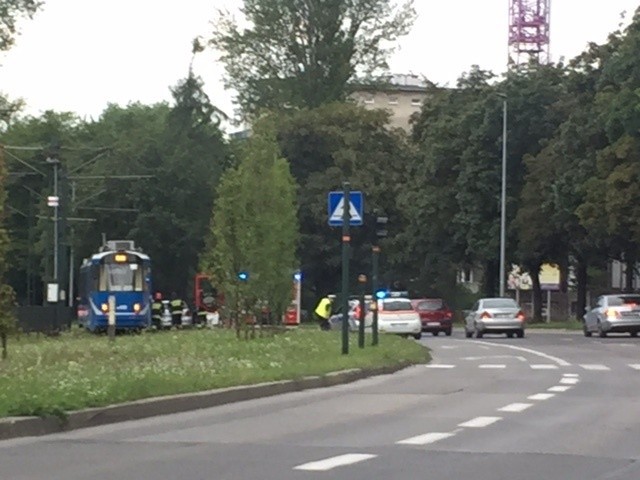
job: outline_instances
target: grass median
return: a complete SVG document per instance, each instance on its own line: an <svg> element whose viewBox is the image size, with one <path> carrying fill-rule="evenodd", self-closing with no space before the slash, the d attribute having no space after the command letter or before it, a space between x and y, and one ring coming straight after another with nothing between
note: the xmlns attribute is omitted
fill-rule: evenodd
<svg viewBox="0 0 640 480"><path fill-rule="evenodd" d="M341 355L341 339L339 333L305 329L291 330L274 336L237 341L233 330L215 329L118 336L113 343L105 337L76 332L53 338L23 337L10 343L9 360L0 363L0 417L51 414L63 416L65 412L158 396L194 392L233 386L299 378L353 368L388 366L407 362L424 363L430 358L427 349L413 341L394 336L381 335L379 347L370 347L371 339L367 338L366 348L358 349L356 335L350 335L350 355Z"/></svg>

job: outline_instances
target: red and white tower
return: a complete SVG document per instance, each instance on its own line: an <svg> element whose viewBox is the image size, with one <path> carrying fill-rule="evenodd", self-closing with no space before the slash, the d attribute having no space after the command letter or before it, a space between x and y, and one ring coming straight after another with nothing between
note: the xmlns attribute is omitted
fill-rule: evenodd
<svg viewBox="0 0 640 480"><path fill-rule="evenodd" d="M532 61L542 64L547 64L550 60L550 0L510 0L509 15L509 66L515 66L526 65Z"/></svg>

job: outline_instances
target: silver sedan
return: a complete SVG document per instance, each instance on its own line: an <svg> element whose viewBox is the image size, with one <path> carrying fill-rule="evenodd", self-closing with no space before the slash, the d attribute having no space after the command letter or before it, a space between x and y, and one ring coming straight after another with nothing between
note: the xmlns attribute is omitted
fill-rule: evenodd
<svg viewBox="0 0 640 480"><path fill-rule="evenodd" d="M485 333L505 334L510 338L515 335L519 338L524 337L525 327L525 314L518 304L512 298L482 298L476 302L471 310L464 312L465 316L465 333L467 338L471 338L475 333L475 338L482 338Z"/></svg>
<svg viewBox="0 0 640 480"><path fill-rule="evenodd" d="M632 294L611 294L598 297L593 308L587 310L584 316L583 330L585 336L590 337L595 331L601 337L606 337L608 333L630 333L631 336L637 336L640 329L640 296Z"/></svg>

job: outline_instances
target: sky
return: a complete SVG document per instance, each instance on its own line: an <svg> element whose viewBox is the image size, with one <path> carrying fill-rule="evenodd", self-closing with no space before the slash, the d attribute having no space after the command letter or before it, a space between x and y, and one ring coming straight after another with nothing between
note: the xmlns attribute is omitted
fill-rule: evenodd
<svg viewBox="0 0 640 480"><path fill-rule="evenodd" d="M0 91L13 99L23 98L27 105L25 113L37 116L45 110L71 111L87 119L97 119L109 102L124 106L137 101L146 104L171 100L170 88L187 75L191 56L191 40L197 36L207 38L212 30L218 7L235 8L241 0L45 0L44 8L32 19L19 23L21 33L10 51L0 55ZM507 55L508 0L414 0L418 16L410 34L398 41L398 50L389 61L391 73L416 73L440 85L455 84L456 78L475 64L499 74L505 71ZM627 12L627 23L639 4L639 0L551 0L551 61L572 58L584 50L589 41L604 42L610 32L618 28L623 10ZM193 70L205 81L205 90L214 104L229 114L233 113L232 92L224 89L222 81L224 70L214 51L207 51L196 56Z"/></svg>

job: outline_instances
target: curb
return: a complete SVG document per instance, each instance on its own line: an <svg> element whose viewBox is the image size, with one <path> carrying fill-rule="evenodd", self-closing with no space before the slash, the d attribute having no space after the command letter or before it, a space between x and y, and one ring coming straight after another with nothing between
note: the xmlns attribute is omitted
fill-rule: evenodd
<svg viewBox="0 0 640 480"><path fill-rule="evenodd" d="M109 424L201 409L232 403L318 388L322 388L345 384L373 376L391 374L413 365L413 362L403 362L397 365L364 369L354 369L334 372L320 376L311 376L298 379L244 386L232 387L193 393L150 398L104 407L92 408L71 412L64 419L55 416L37 417L12 417L0 419L0 440L30 436L38 436Z"/></svg>

